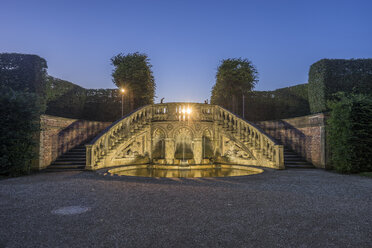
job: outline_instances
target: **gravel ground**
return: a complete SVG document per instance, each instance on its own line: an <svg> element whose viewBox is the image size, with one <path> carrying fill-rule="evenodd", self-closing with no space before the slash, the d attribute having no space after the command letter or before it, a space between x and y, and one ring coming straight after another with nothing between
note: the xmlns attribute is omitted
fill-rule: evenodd
<svg viewBox="0 0 372 248"><path fill-rule="evenodd" d="M116 177L103 176L93 172L76 172L40 173L24 177L0 180L0 247L235 247L372 247L372 179L359 176L348 176L315 169L296 169L280 171L266 169L263 174L232 178L168 179Z"/></svg>

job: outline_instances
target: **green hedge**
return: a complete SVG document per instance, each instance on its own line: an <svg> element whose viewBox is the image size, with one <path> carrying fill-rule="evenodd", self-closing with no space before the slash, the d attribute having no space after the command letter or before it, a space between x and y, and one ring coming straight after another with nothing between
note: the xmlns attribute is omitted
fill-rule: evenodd
<svg viewBox="0 0 372 248"><path fill-rule="evenodd" d="M46 89L47 105L46 114L63 117L80 119L83 115L84 106L86 99L86 89L67 81L55 78L48 76L47 79Z"/></svg>
<svg viewBox="0 0 372 248"><path fill-rule="evenodd" d="M272 91L254 91L247 95L245 103L245 119L252 121L259 121L289 118L293 117L306 115L310 113L308 99L308 84L301 84L295 86L283 88Z"/></svg>
<svg viewBox="0 0 372 248"><path fill-rule="evenodd" d="M35 93L39 95L45 95L45 79L47 66L47 62L42 58L36 55L21 54L13 53L2 53L0 56L0 84L3 86L8 87L16 91L26 91Z"/></svg>
<svg viewBox="0 0 372 248"><path fill-rule="evenodd" d="M43 109L40 99L37 95L33 93L12 91L12 89L8 87L0 86L0 111L1 115L0 122L0 174L2 174L14 176L27 173L31 170L32 159L36 157L35 142L35 136L39 130L39 116Z"/></svg>
<svg viewBox="0 0 372 248"><path fill-rule="evenodd" d="M338 93L335 96L333 101L329 103L330 113L330 117L327 123L331 165L339 172L348 173L354 173L368 171L372 171L372 165L371 161L372 153L372 100L369 95L355 94L348 95L344 93Z"/></svg>
<svg viewBox="0 0 372 248"><path fill-rule="evenodd" d="M83 119L101 121L115 121L121 117L121 96L116 89L85 89L73 83L49 76L46 71L47 67L47 62L42 58L36 55L32 55L11 53L4 53L0 55L0 86L12 88L15 91L19 91L35 93L39 96L43 103L47 104L46 114L70 118ZM129 112L128 98L124 97L124 114ZM139 107L140 102L135 102L135 108Z"/></svg>
<svg viewBox="0 0 372 248"><path fill-rule="evenodd" d="M327 101L332 100L333 98L333 94L339 92L347 92L364 93L372 94L372 59L355 59L350 60L338 59L323 59L311 65L309 72L309 98L310 108L312 113L322 112L327 110Z"/></svg>
<svg viewBox="0 0 372 248"><path fill-rule="evenodd" d="M86 89L69 82L55 78L49 77L49 81L47 90L48 94L48 98L46 114L69 118L92 120L99 121L115 121L121 117L121 96L117 89ZM129 107L124 96L124 113L129 113Z"/></svg>

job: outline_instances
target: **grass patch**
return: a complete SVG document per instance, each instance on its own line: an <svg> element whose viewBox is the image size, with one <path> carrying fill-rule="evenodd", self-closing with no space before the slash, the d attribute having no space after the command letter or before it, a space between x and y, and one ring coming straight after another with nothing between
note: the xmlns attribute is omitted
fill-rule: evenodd
<svg viewBox="0 0 372 248"><path fill-rule="evenodd" d="M359 173L359 175L368 177L372 178L372 172L363 172Z"/></svg>

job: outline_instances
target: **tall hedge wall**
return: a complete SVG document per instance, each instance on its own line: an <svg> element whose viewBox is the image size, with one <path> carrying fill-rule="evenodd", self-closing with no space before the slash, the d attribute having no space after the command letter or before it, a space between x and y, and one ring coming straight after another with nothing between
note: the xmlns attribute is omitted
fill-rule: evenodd
<svg viewBox="0 0 372 248"><path fill-rule="evenodd" d="M14 176L28 173L31 168L32 161L37 155L35 152L35 147L36 143L35 139L35 135L39 130L39 116L43 109L43 104L41 104L40 98L34 93L12 90L10 87L0 86L0 111L1 115L0 122L0 174L2 174Z"/></svg>
<svg viewBox="0 0 372 248"><path fill-rule="evenodd" d="M115 121L121 117L121 96L117 89L86 89L67 81L47 76L48 81L46 90L47 94L47 105L46 114L48 114L62 117L102 121ZM126 114L129 110L128 102L124 96L124 111Z"/></svg>
<svg viewBox="0 0 372 248"><path fill-rule="evenodd" d="M359 94L350 94L340 93L335 96L336 99L329 104L330 110L330 117L327 122L328 126L327 136L330 150L330 157L333 168L340 172L352 173L368 171L372 171L372 165L371 161L372 153L372 101L371 96Z"/></svg>
<svg viewBox="0 0 372 248"><path fill-rule="evenodd" d="M36 55L21 54L13 53L0 53L0 84L3 86L8 87L16 91L26 91L35 93L39 95L45 94L45 78L46 74L47 64L46 60Z"/></svg>
<svg viewBox="0 0 372 248"><path fill-rule="evenodd" d="M283 88L272 91L254 91L247 95L245 103L245 119L252 121L259 121L279 119L294 117L299 116L306 115L310 113L308 100L308 84L301 84L295 86Z"/></svg>
<svg viewBox="0 0 372 248"><path fill-rule="evenodd" d="M337 92L352 92L357 93L372 94L372 59L353 59L349 60L339 59L323 59L311 65L309 72L309 97L310 109L312 113L322 112L327 110L327 101L333 99L333 94Z"/></svg>

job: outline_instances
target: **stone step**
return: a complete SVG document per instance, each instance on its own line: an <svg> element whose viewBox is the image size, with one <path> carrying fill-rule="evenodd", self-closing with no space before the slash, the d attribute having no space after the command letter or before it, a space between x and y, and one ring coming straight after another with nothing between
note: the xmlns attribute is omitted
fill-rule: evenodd
<svg viewBox="0 0 372 248"><path fill-rule="evenodd" d="M73 164L78 165L85 165L86 163L85 159L84 161L70 161L72 160L60 161L57 160L55 161L51 164L51 166L58 165L69 165Z"/></svg>
<svg viewBox="0 0 372 248"><path fill-rule="evenodd" d="M84 152L87 150L84 148L74 148L68 151L69 152Z"/></svg>
<svg viewBox="0 0 372 248"><path fill-rule="evenodd" d="M304 165L309 165L313 166L312 164L306 161L285 161L284 164L287 165L301 165L306 164Z"/></svg>
<svg viewBox="0 0 372 248"><path fill-rule="evenodd" d="M284 157L302 157L296 154L284 154Z"/></svg>
<svg viewBox="0 0 372 248"><path fill-rule="evenodd" d="M86 156L86 154L76 154L78 155L74 154L63 154L65 155L61 155L61 156L57 158L67 158L71 159L80 158L85 158Z"/></svg>
<svg viewBox="0 0 372 248"><path fill-rule="evenodd" d="M85 169L85 166L77 165L66 165L64 166L50 166L44 171L49 172L59 172L69 170L67 171L74 170L78 170L80 171Z"/></svg>
<svg viewBox="0 0 372 248"><path fill-rule="evenodd" d="M76 157L72 156L74 157L68 156L60 156L62 157L58 157L55 161L84 161L86 160L86 156Z"/></svg>
<svg viewBox="0 0 372 248"><path fill-rule="evenodd" d="M297 155L298 157L298 154L294 152L285 152L284 150L284 155Z"/></svg>
<svg viewBox="0 0 372 248"><path fill-rule="evenodd" d="M312 169L316 168L312 165L308 165L307 164L303 165L285 165L286 168L293 169Z"/></svg>
<svg viewBox="0 0 372 248"><path fill-rule="evenodd" d="M301 157L297 156L293 157L284 157L284 160L287 161L305 161L306 162L306 160L305 160Z"/></svg>
<svg viewBox="0 0 372 248"><path fill-rule="evenodd" d="M78 153L82 154L85 154L86 152L86 150L78 151L80 150L71 150L63 154L80 154Z"/></svg>

